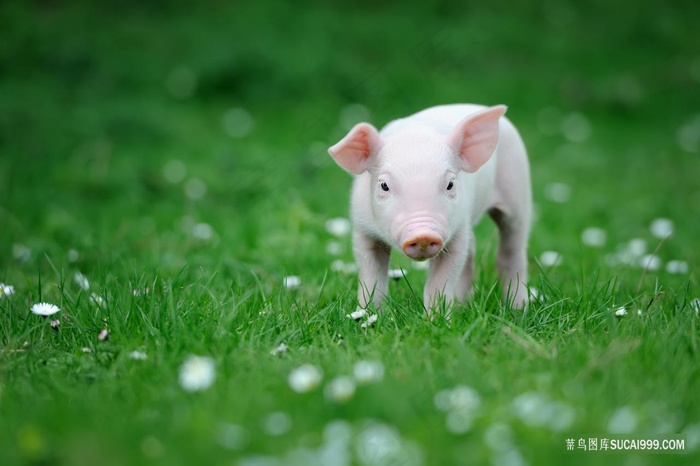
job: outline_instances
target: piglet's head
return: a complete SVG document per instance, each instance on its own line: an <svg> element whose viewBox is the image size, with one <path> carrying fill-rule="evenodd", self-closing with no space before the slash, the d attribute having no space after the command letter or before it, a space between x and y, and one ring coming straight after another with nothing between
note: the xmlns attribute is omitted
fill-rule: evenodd
<svg viewBox="0 0 700 466"><path fill-rule="evenodd" d="M342 168L355 175L370 174L370 192L363 195L368 197L374 223L372 227L384 239L413 259L424 260L439 254L469 213L472 201L469 187L459 185L468 182L467 178L457 176L461 172L474 173L490 159L498 143L498 119L506 112L506 106L499 105L482 110L467 117L447 135L440 134L430 127L412 126L383 138L370 123L359 123L340 141L329 149L329 153Z"/></svg>

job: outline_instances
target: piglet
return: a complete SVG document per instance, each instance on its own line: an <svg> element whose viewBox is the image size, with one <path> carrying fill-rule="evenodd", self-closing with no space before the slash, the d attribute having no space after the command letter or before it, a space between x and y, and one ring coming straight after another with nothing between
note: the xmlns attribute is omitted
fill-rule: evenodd
<svg viewBox="0 0 700 466"><path fill-rule="evenodd" d="M353 248L359 272L358 303L360 308L379 305L388 292L388 268L391 249L396 248L415 261L431 260L423 298L427 312L439 304L441 295L447 303L466 300L471 295L475 250L473 227L487 211L498 227L500 240L496 257L504 299L516 307L524 307L528 302L526 250L532 211L529 166L525 146L516 128L504 116L507 107L501 105L490 107L468 104L453 104L433 107L391 122L380 131L368 123L359 123L340 141L329 149L329 153L342 168L354 175L351 197L351 215L353 226Z"/></svg>

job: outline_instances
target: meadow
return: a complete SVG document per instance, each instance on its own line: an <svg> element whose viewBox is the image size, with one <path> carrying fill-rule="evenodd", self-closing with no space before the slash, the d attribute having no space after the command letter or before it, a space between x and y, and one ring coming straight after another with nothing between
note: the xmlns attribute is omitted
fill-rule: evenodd
<svg viewBox="0 0 700 466"><path fill-rule="evenodd" d="M445 2L256 2L14 1L0 4L0 465L235 465L239 466L454 465L688 465L700 462L700 288L698 283L700 218L700 39L695 23L700 14L698 2ZM350 179L325 152L357 121L371 121L376 127L429 106L457 102L509 105L508 116L520 130L530 155L536 216L529 244L531 303L525 312L502 304L493 259L497 236L488 218L477 229L477 278L473 299L445 318L428 319L421 304L425 270L394 254L392 268L405 271L390 283L391 299L375 320L348 318L355 309L356 279L347 224ZM635 450L611 451L611 440L652 440ZM61 309L49 318L34 314L31 307L44 301ZM676 450L650 451L654 441L675 441Z"/></svg>

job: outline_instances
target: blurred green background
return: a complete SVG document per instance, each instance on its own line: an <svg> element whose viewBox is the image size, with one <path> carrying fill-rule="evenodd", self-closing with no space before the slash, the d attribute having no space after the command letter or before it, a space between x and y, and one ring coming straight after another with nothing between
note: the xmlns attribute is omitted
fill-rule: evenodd
<svg viewBox="0 0 700 466"><path fill-rule="evenodd" d="M592 218L626 234L633 228L627 219L641 217L645 222L664 212L646 199L651 190L662 206L690 219L700 213L700 192L696 183L700 65L700 40L693 23L699 8L695 2L524 1L466 2L267 2L7 1L0 8L0 188L4 245L17 242L44 247L90 247L98 252L117 251L128 257L153 254L164 239L154 233L174 228L173 219L186 212L213 225L222 240L222 254L253 260L270 244L290 210L305 209L325 217L345 214L349 179L324 153L355 122L366 118L377 125L439 103L468 102L509 105L508 115L522 131L531 155L536 200L542 199L545 184L558 180L573 186L574 205L551 217L568 225ZM203 202L191 202L180 185L195 178L206 191ZM544 228L538 236L544 245L553 240ZM171 160L171 181L162 175ZM2 254L2 267L8 267L8 254Z"/></svg>
<svg viewBox="0 0 700 466"><path fill-rule="evenodd" d="M700 212L700 3L696 1L332 1L4 1L0 3L0 282L16 286L15 297L0 300L0 458L12 464L136 464L191 464L195 459L218 464L271 465L253 455L280 455L298 445L313 445L329 420L378 417L420 445L422 464L498 463L482 440L489 423L511 422L506 409L518 394L543 387L578 410L573 432L555 433L514 423L514 436L523 453L506 464L586 464L603 456L565 456L564 435L604 434L611 413L656 399L673 432L698 432L697 317L688 302L698 297ZM427 323L409 288L396 284L398 315L380 321L376 332L363 332L343 316L354 307L355 276L329 273L327 219L346 216L350 179L325 152L355 123L365 120L378 126L430 106L457 102L509 105L508 116L520 130L530 153L537 216L530 244L532 281L550 299L523 317L506 311L487 293L493 281L494 229L488 224L478 226L480 275L476 304L450 325ZM291 394L285 380L290 369L308 360L341 374L359 357L383 359L388 381L344 408ZM463 382L480 388L486 413L472 436L452 436L444 431L444 416L431 406L435 391ZM180 363L187 353L215 354L220 379L210 392L189 397L175 383ZM215 445L210 430L224 418L242 424L254 435L248 449L232 454ZM30 306L41 299L58 303L67 317L55 336L27 315ZM648 254L657 249L663 265L650 271L619 259L632 238L642 238ZM286 438L264 437L258 419L277 409L290 412L295 426ZM71 279L75 270L86 274L110 308L96 313ZM693 464L689 456L629 456L626 464ZM658 217L673 221L673 236L663 243L650 235L649 224ZM582 246L581 233L587 227L603 228L608 240L600 249ZM136 347L148 351L147 369L140 370L125 354ZM280 287L285 275L301 275L303 287L292 295ZM540 253L550 250L562 255L561 267L540 267ZM295 349L288 358L271 359L268 351L283 340ZM535 342L534 349L504 334L506 324ZM628 305L630 316L618 323L607 309ZM94 338L103 325L110 324L111 341L103 345ZM684 261L687 271L674 274L664 267L671 260ZM661 422L647 412L645 430L649 436ZM423 276L412 270L406 281L419 291ZM338 257L352 260L347 238ZM148 288L155 293L142 299L131 294ZM635 306L650 312L637 320Z"/></svg>

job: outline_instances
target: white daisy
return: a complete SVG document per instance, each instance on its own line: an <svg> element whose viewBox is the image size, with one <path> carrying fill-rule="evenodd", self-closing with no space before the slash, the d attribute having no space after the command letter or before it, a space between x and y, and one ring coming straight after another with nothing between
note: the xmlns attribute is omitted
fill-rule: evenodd
<svg viewBox="0 0 700 466"><path fill-rule="evenodd" d="M98 340L103 341L105 341L109 339L109 333L107 329L103 329L99 332L98 336Z"/></svg>
<svg viewBox="0 0 700 466"><path fill-rule="evenodd" d="M332 271L336 272L340 272L346 274L352 274L357 273L357 267L354 262L350 262L346 263L346 262L340 259L336 259L331 263L330 267Z"/></svg>
<svg viewBox="0 0 700 466"><path fill-rule="evenodd" d="M617 316L625 316L627 313L627 311L625 307L618 307L614 312L616 317Z"/></svg>
<svg viewBox="0 0 700 466"><path fill-rule="evenodd" d="M283 282L283 286L288 289L294 289L298 288L301 284L301 279L299 276L291 275L292 276L288 276L284 277Z"/></svg>
<svg viewBox="0 0 700 466"><path fill-rule="evenodd" d="M643 256L646 252L647 248L647 244L645 240L640 238L635 238L630 240L626 248L626 252L630 255L634 257L639 257Z"/></svg>
<svg viewBox="0 0 700 466"><path fill-rule="evenodd" d="M186 176L187 172L187 168L185 164L179 160L173 160L168 161L163 168L163 174L166 180L172 184L176 184L184 180Z"/></svg>
<svg viewBox="0 0 700 466"><path fill-rule="evenodd" d="M18 243L14 243L12 249L14 259L20 262L28 262L31 257L31 250L27 247Z"/></svg>
<svg viewBox="0 0 700 466"><path fill-rule="evenodd" d="M673 224L671 220L664 218L658 218L653 220L650 226L651 234L660 239L663 239L668 237L672 234L673 230Z"/></svg>
<svg viewBox="0 0 700 466"><path fill-rule="evenodd" d="M547 185L545 189L546 191L545 195L550 201L558 203L567 203L571 196L571 189L567 184L558 182L552 182Z"/></svg>
<svg viewBox="0 0 700 466"><path fill-rule="evenodd" d="M331 234L335 236L340 237L346 236L350 233L351 229L351 221L346 218L333 218L326 221L325 226L326 230Z"/></svg>
<svg viewBox="0 0 700 466"><path fill-rule="evenodd" d="M204 356L189 355L181 367L179 373L179 383L184 390L192 392L205 390L211 386L214 382L216 377L214 359Z"/></svg>
<svg viewBox="0 0 700 466"><path fill-rule="evenodd" d="M341 403L346 402L354 396L356 387L355 382L351 377L345 376L341 376L334 379L326 385L324 393L328 400Z"/></svg>
<svg viewBox="0 0 700 466"><path fill-rule="evenodd" d="M214 231L212 226L207 223L198 223L193 226L191 232L192 236L196 239L204 241L210 241L214 236Z"/></svg>
<svg viewBox="0 0 700 466"><path fill-rule="evenodd" d="M537 288L529 285L528 290L528 298L530 302L537 301L543 300L543 296Z"/></svg>
<svg viewBox="0 0 700 466"><path fill-rule="evenodd" d="M311 364L307 363L291 371L288 377L288 382L293 391L300 393L306 393L316 388L320 383L323 377L322 371L317 367Z"/></svg>
<svg viewBox="0 0 700 466"><path fill-rule="evenodd" d="M397 269L390 269L388 272L388 277L396 280L400 279L406 275L406 270L405 270L401 268Z"/></svg>
<svg viewBox="0 0 700 466"><path fill-rule="evenodd" d="M218 426L217 439L218 443L224 448L230 450L239 450L245 447L249 440L249 434L246 428L232 423L222 423Z"/></svg>
<svg viewBox="0 0 700 466"><path fill-rule="evenodd" d="M359 309L349 314L345 315L349 318L356 320L362 319L364 317L368 315L368 311L365 309Z"/></svg>
<svg viewBox="0 0 700 466"><path fill-rule="evenodd" d="M696 313L697 316L700 312L700 298L694 298L694 299L690 301L690 305L691 309Z"/></svg>
<svg viewBox="0 0 700 466"><path fill-rule="evenodd" d="M43 316L50 316L60 311L60 309L56 305L43 302L35 304L31 307L31 312L38 315Z"/></svg>
<svg viewBox="0 0 700 466"><path fill-rule="evenodd" d="M88 280L82 273L78 272L77 271L74 275L74 280L78 286L84 290L89 290L90 286L90 284Z"/></svg>
<svg viewBox="0 0 700 466"><path fill-rule="evenodd" d="M671 274L687 274L689 269L687 261L677 260L670 260L666 265L666 271Z"/></svg>
<svg viewBox="0 0 700 466"><path fill-rule="evenodd" d="M342 254L344 249L342 244L340 242L332 240L333 241L328 241L326 245L326 251L328 254L336 256Z"/></svg>
<svg viewBox="0 0 700 466"><path fill-rule="evenodd" d="M557 252L553 251L544 251L540 256L540 262L543 267L553 267L561 265L563 263L563 259L561 255Z"/></svg>
<svg viewBox="0 0 700 466"><path fill-rule="evenodd" d="M397 428L391 425L385 424L375 420L367 421L353 438L354 450L359 464L364 465L419 465L423 463L420 451L416 445L410 442L403 440Z"/></svg>
<svg viewBox="0 0 700 466"><path fill-rule="evenodd" d="M422 261L412 261L411 264L412 268L416 270L428 270L430 266L430 260L426 260Z"/></svg>
<svg viewBox="0 0 700 466"><path fill-rule="evenodd" d="M188 199L195 200L200 200L206 195L207 191L207 185L203 181L199 179L194 178L189 180L185 183L184 188L185 194Z"/></svg>
<svg viewBox="0 0 700 466"><path fill-rule="evenodd" d="M355 363L353 367L353 375L358 384L363 384L376 383L381 381L383 378L385 369L382 363L377 360L360 360Z"/></svg>
<svg viewBox="0 0 700 466"><path fill-rule="evenodd" d="M290 415L284 412L274 412L270 414L263 420L262 425L263 429L271 436L280 436L286 434L292 428L292 419Z"/></svg>
<svg viewBox="0 0 700 466"><path fill-rule="evenodd" d="M601 247L605 245L607 240L607 235L606 231L600 228L594 227L590 227L583 230L581 237L583 244L590 247Z"/></svg>
<svg viewBox="0 0 700 466"><path fill-rule="evenodd" d="M567 140L573 143L582 142L589 138L591 131L591 125L587 117L581 113L577 112L573 112L563 117L561 124L561 131Z"/></svg>
<svg viewBox="0 0 700 466"><path fill-rule="evenodd" d="M341 259L336 259L331 263L330 268L333 272L343 272L345 268L345 262Z"/></svg>
<svg viewBox="0 0 700 466"><path fill-rule="evenodd" d="M640 267L650 271L656 271L661 268L662 262L659 257L652 254L647 254L640 259L638 265Z"/></svg>
<svg viewBox="0 0 700 466"><path fill-rule="evenodd" d="M449 404L451 410L465 410L474 411L481 406L481 398L478 392L471 387L464 385L458 385L450 391Z"/></svg>
<svg viewBox="0 0 700 466"><path fill-rule="evenodd" d="M376 323L378 319L378 315L377 314L373 314L373 315L368 316L366 321L361 324L361 328L365 329L372 326Z"/></svg>
<svg viewBox="0 0 700 466"><path fill-rule="evenodd" d="M638 423L638 416L632 407L628 406L623 406L614 411L608 422L608 432L615 434L630 434L635 431Z"/></svg>
<svg viewBox="0 0 700 466"><path fill-rule="evenodd" d="M547 427L556 432L560 432L569 428L575 420L576 415L575 411L572 407L565 403L551 399L547 393L536 391L530 391L522 394L513 399L512 405L513 413L524 423L529 426L534 427L540 426Z"/></svg>
<svg viewBox="0 0 700 466"><path fill-rule="evenodd" d="M148 357L146 353L145 352L137 351L133 351L128 354L130 359L137 360L146 360Z"/></svg>
<svg viewBox="0 0 700 466"><path fill-rule="evenodd" d="M90 300L91 303L100 307L104 307L105 305L105 301L103 297L95 293L91 293Z"/></svg>
<svg viewBox="0 0 700 466"><path fill-rule="evenodd" d="M465 410L457 410L453 411L449 411L445 418L445 425L447 430L451 433L457 435L462 435L470 431L474 422L474 414Z"/></svg>
<svg viewBox="0 0 700 466"><path fill-rule="evenodd" d="M68 261L72 263L77 261L79 259L79 255L78 251L74 249L70 249L68 252L67 257L68 255Z"/></svg>
<svg viewBox="0 0 700 466"><path fill-rule="evenodd" d="M249 111L240 107L236 107L230 109L225 112L222 118L222 126L224 131L229 137L236 138L241 138L249 134L255 128L255 120Z"/></svg>
<svg viewBox="0 0 700 466"><path fill-rule="evenodd" d="M464 434L470 430L481 404L481 398L478 392L474 389L465 385L460 385L450 389L440 390L434 397L435 406L440 410L446 413L445 423L448 430L452 433L458 435Z"/></svg>
<svg viewBox="0 0 700 466"><path fill-rule="evenodd" d="M5 296L10 296L15 293L14 287L10 285L7 285L3 283L0 283L0 297Z"/></svg>
<svg viewBox="0 0 700 466"><path fill-rule="evenodd" d="M143 291L136 289L134 289L132 290L133 296L140 296L143 294L147 294L150 292L150 288L146 287Z"/></svg>
<svg viewBox="0 0 700 466"><path fill-rule="evenodd" d="M285 343L280 343L277 347L270 351L270 355L276 356L287 352L289 348Z"/></svg>
<svg viewBox="0 0 700 466"><path fill-rule="evenodd" d="M512 430L508 424L497 422L489 426L489 427L484 434L484 439L487 446L492 450L497 452L506 449L513 449L512 441L513 435Z"/></svg>

